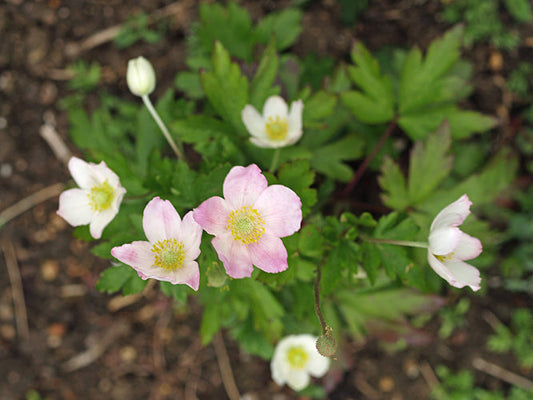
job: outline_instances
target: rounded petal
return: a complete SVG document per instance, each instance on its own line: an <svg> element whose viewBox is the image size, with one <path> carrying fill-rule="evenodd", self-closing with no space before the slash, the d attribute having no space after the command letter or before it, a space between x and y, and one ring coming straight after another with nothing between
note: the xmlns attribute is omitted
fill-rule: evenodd
<svg viewBox="0 0 533 400"><path fill-rule="evenodd" d="M86 162L76 157L71 157L69 161L68 166L70 172L73 178L78 186L83 189L90 189L97 184L101 182L94 170L94 164Z"/></svg>
<svg viewBox="0 0 533 400"><path fill-rule="evenodd" d="M175 271L169 272L163 269L159 268L154 268L154 270L158 270L158 276L151 276L154 278L165 281L168 281L173 284L185 284L192 288L193 290L197 291L199 286L200 276L199 268L197 262L193 261L185 263L181 269Z"/></svg>
<svg viewBox="0 0 533 400"><path fill-rule="evenodd" d="M432 253L428 251L428 261L433 270L444 279L452 286L459 288L461 288L468 285L475 291L479 290L481 280L479 272L476 268L459 260L453 260L442 262L437 259Z"/></svg>
<svg viewBox="0 0 533 400"><path fill-rule="evenodd" d="M231 232L223 235L215 237L212 242L213 246L217 252L218 256L223 263L227 274L233 278L240 279L238 278L250 277L253 271L253 267L249 252L247 248L239 242L235 241L231 235Z"/></svg>
<svg viewBox="0 0 533 400"><path fill-rule="evenodd" d="M217 236L226 233L227 220L229 213L226 202L225 200L217 196L208 199L201 203L198 208L194 209L193 216L194 220L207 232L212 235L216 235Z"/></svg>
<svg viewBox="0 0 533 400"><path fill-rule="evenodd" d="M181 225L181 220L179 215L169 200L163 200L158 197L154 197L147 205L144 210L143 217L143 229L148 240L152 243L162 240L177 238L179 234Z"/></svg>
<svg viewBox="0 0 533 400"><path fill-rule="evenodd" d="M272 185L263 191L255 203L254 206L265 221L265 231L268 233L278 237L283 237L291 235L300 229L302 220L301 201L294 191L282 185Z"/></svg>
<svg viewBox="0 0 533 400"><path fill-rule="evenodd" d="M89 204L88 197L88 193L86 190L78 189L70 189L60 194L59 201L59 207L57 214L67 221L70 225L75 226L86 225L90 223L95 214Z"/></svg>
<svg viewBox="0 0 533 400"><path fill-rule="evenodd" d="M288 124L287 145L292 144L298 141L301 137L303 132L302 129L302 122L303 104L302 100L298 100L291 103L291 108L288 117Z"/></svg>
<svg viewBox="0 0 533 400"><path fill-rule="evenodd" d="M482 251L482 245L479 239L473 237L463 232L460 239L459 243L453 252L454 258L461 260L469 260L474 258L478 256Z"/></svg>
<svg viewBox="0 0 533 400"><path fill-rule="evenodd" d="M429 248L432 253L438 255L446 255L452 252L458 245L463 234L463 233L459 228L448 226L442 228L431 231L429 237Z"/></svg>
<svg viewBox="0 0 533 400"><path fill-rule="evenodd" d="M102 212L97 212L90 223L90 232L92 237L96 239L100 239L103 231L106 226L113 220L117 213L114 209L110 208Z"/></svg>
<svg viewBox="0 0 533 400"><path fill-rule="evenodd" d="M244 124L251 135L260 138L267 138L265 130L265 122L263 118L254 107L250 105L246 105L244 109L242 110L241 115Z"/></svg>
<svg viewBox="0 0 533 400"><path fill-rule="evenodd" d="M253 137L251 137L250 140L253 144L259 147L264 148L273 148L282 147L284 146L279 146L275 143L267 141L269 140L267 139L261 139Z"/></svg>
<svg viewBox="0 0 533 400"><path fill-rule="evenodd" d="M116 188L120 187L120 181L118 175L108 167L104 161L103 161L98 164L90 164L93 170L97 176L100 183L107 180L112 187Z"/></svg>
<svg viewBox="0 0 533 400"><path fill-rule="evenodd" d="M288 109L287 105L285 101L282 97L274 95L268 98L264 105L263 110L263 116L264 120L268 120L268 118L273 117L278 117L282 119L287 118L288 114Z"/></svg>
<svg viewBox="0 0 533 400"><path fill-rule="evenodd" d="M299 370L291 369L287 372L286 381L288 386L292 389L296 391L302 390L308 386L310 382L310 378L308 373L304 370Z"/></svg>
<svg viewBox="0 0 533 400"><path fill-rule="evenodd" d="M472 203L466 194L460 197L460 198L443 209L439 213L435 218L432 223L430 230L438 229L447 226L457 226L461 224L464 220L470 213L470 207Z"/></svg>
<svg viewBox="0 0 533 400"><path fill-rule="evenodd" d="M195 260L200 254L200 246L202 234L202 228L194 219L192 211L189 211L184 217L181 226L181 231L176 239L183 242L186 256L186 259L191 260Z"/></svg>
<svg viewBox="0 0 533 400"><path fill-rule="evenodd" d="M152 269L154 262L153 254L151 250L152 246L148 241L135 241L134 242L117 247L115 247L111 250L111 254L120 261L130 266L136 270L141 278L145 279L149 278L151 274L150 271Z"/></svg>
<svg viewBox="0 0 533 400"><path fill-rule="evenodd" d="M252 164L247 167L237 166L231 169L225 179L223 186L223 194L228 206L232 210L238 209L244 206L254 204L261 193L267 188L268 184L266 179L262 174L260 169L254 164Z"/></svg>
<svg viewBox="0 0 533 400"><path fill-rule="evenodd" d="M258 243L253 243L248 246L248 250L251 258L251 262L257 267L265 272L274 273L282 272L288 268L287 259L287 251L281 239L277 237L264 233Z"/></svg>

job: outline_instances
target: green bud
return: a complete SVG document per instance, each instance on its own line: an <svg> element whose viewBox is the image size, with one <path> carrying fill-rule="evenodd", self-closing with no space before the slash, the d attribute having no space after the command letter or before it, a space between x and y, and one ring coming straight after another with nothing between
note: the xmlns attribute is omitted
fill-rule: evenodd
<svg viewBox="0 0 533 400"><path fill-rule="evenodd" d="M212 266L208 268L207 273L207 285L211 287L221 287L226 283L227 276L224 270L220 267L218 263L214 262Z"/></svg>
<svg viewBox="0 0 533 400"><path fill-rule="evenodd" d="M320 354L325 357L333 357L336 353L337 345L336 341L333 336L331 327L327 327L325 332L320 336L318 338L316 342L316 348L319 353Z"/></svg>

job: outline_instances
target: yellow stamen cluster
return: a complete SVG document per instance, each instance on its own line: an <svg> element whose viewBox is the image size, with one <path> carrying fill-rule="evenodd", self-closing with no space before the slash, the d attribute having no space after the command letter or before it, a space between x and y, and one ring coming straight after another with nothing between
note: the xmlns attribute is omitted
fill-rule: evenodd
<svg viewBox="0 0 533 400"><path fill-rule="evenodd" d="M111 186L106 179L104 182L98 185L93 186L88 194L89 202L90 207L95 211L104 211L110 207L114 198L114 190L112 186Z"/></svg>
<svg viewBox="0 0 533 400"><path fill-rule="evenodd" d="M309 360L309 357L306 351L301 347L297 346L289 349L287 353L287 359L289 363L293 369L304 369L307 364Z"/></svg>
<svg viewBox="0 0 533 400"><path fill-rule="evenodd" d="M266 133L271 140L280 141L285 139L287 135L288 131L288 123L286 119L282 119L278 116L274 117L269 117L265 127Z"/></svg>
<svg viewBox="0 0 533 400"><path fill-rule="evenodd" d="M226 229L231 231L234 240L239 241L243 244L246 245L253 243L257 243L265 231L264 225L265 223L263 219L256 209L254 209L249 206L245 206L233 211L229 215L227 221Z"/></svg>
<svg viewBox="0 0 533 400"><path fill-rule="evenodd" d="M448 261L452 260L454 253L452 252L445 255L435 255L436 258L441 262Z"/></svg>
<svg viewBox="0 0 533 400"><path fill-rule="evenodd" d="M185 254L183 242L179 242L175 239L167 239L165 240L156 242L153 246L151 250L154 255L154 266L159 267L168 271L174 271L183 267L185 256Z"/></svg>

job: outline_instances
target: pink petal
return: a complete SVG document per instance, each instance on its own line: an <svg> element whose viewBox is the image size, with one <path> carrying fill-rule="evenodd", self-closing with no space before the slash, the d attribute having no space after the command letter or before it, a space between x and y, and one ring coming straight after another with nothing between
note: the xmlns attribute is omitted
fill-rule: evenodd
<svg viewBox="0 0 533 400"><path fill-rule="evenodd" d="M285 101L282 97L278 96L272 96L267 99L264 105L263 110L263 116L266 121L270 117L278 117L282 119L287 118L288 113L288 109L287 105Z"/></svg>
<svg viewBox="0 0 533 400"><path fill-rule="evenodd" d="M461 288L468 285L475 291L479 290L481 279L478 270L469 264L455 260L440 262L432 253L428 251L428 261L433 270L444 279L452 286L459 288Z"/></svg>
<svg viewBox="0 0 533 400"><path fill-rule="evenodd" d="M458 245L460 241L461 237L463 233L460 229L455 227L448 226L431 231L429 237L429 247L432 253L438 255L445 255L451 253Z"/></svg>
<svg viewBox="0 0 533 400"><path fill-rule="evenodd" d="M254 107L250 105L246 105L241 114L242 119L248 131L251 135L262 139L266 139L267 137L265 130L265 122L263 118L257 111Z"/></svg>
<svg viewBox="0 0 533 400"><path fill-rule="evenodd" d="M466 194L460 197L460 198L443 209L439 213L435 218L432 223L430 230L438 229L447 226L451 225L455 226L459 226L470 213L470 207L472 203Z"/></svg>
<svg viewBox="0 0 533 400"><path fill-rule="evenodd" d="M287 252L283 243L282 240L277 237L264 233L258 243L249 244L248 248L251 258L252 263L257 267L265 272L274 273L280 272L285 270L288 268L287 259Z"/></svg>
<svg viewBox="0 0 533 400"><path fill-rule="evenodd" d="M120 261L132 267L145 279L150 275L149 271L152 267L154 263L154 258L151 250L152 246L148 241L135 241L129 244L125 244L119 247L115 247L111 250L111 254Z"/></svg>
<svg viewBox="0 0 533 400"><path fill-rule="evenodd" d="M202 229L200 225L194 220L192 210L185 215L181 224L181 231L176 239L183 242L185 252L187 260L193 260L197 258L200 254L200 246L202 234Z"/></svg>
<svg viewBox="0 0 533 400"><path fill-rule="evenodd" d="M73 178L79 187L83 189L90 189L97 184L101 182L98 177L94 170L94 164L86 162L76 157L71 157L69 161L68 166L70 172Z"/></svg>
<svg viewBox="0 0 533 400"><path fill-rule="evenodd" d="M278 237L283 237L291 235L300 229L302 220L301 201L294 191L282 185L272 185L263 191L255 203L254 206L265 221L265 231L268 233Z"/></svg>
<svg viewBox="0 0 533 400"><path fill-rule="evenodd" d="M473 237L464 233L463 232L458 245L453 251L453 256L459 260L469 260L474 258L478 256L482 251L482 245L479 239Z"/></svg>
<svg viewBox="0 0 533 400"><path fill-rule="evenodd" d="M223 186L223 190L224 196L229 208L232 210L238 209L247 205L252 205L263 191L267 188L268 184L266 178L261 174L261 170L254 164L249 165L251 166L245 167L237 166L232 168L226 177Z"/></svg>
<svg viewBox="0 0 533 400"><path fill-rule="evenodd" d="M250 277L253 271L253 267L249 252L246 246L237 241L233 240L231 233L229 233L215 237L212 242L213 245L220 259L223 263L227 273L230 276L237 279L246 277Z"/></svg>
<svg viewBox="0 0 533 400"><path fill-rule="evenodd" d="M175 281L170 283L176 284L179 283L188 285L190 287L194 290L197 291L199 287L200 278L200 274L198 264L194 261L190 261L185 264L180 270L175 271Z"/></svg>
<svg viewBox="0 0 533 400"><path fill-rule="evenodd" d="M176 238L179 234L181 223L180 216L172 205L169 200L163 200L158 197L154 197L147 205L144 210L143 217L143 228L147 238L152 243L162 240Z"/></svg>
<svg viewBox="0 0 533 400"><path fill-rule="evenodd" d="M70 225L75 226L86 225L90 223L95 214L89 204L88 195L88 191L80 189L70 189L60 194L59 201L59 207L57 214L67 221Z"/></svg>
<svg viewBox="0 0 533 400"><path fill-rule="evenodd" d="M216 235L217 236L226 233L227 220L229 213L225 199L215 196L204 201L198 208L194 209L193 218L205 231L212 235Z"/></svg>

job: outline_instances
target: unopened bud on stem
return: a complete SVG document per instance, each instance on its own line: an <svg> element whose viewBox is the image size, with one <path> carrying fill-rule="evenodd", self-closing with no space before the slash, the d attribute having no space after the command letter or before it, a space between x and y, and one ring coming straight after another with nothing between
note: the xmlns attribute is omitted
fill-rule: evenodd
<svg viewBox="0 0 533 400"><path fill-rule="evenodd" d="M129 60L127 71L127 83L129 88L132 93L138 96L143 96L148 95L153 92L156 82L155 72L150 62L141 56L137 58Z"/></svg>
<svg viewBox="0 0 533 400"><path fill-rule="evenodd" d="M316 342L316 348L319 353L323 356L328 357L332 357L336 354L337 344L334 338L332 333L332 329L328 326L321 336L319 336Z"/></svg>

